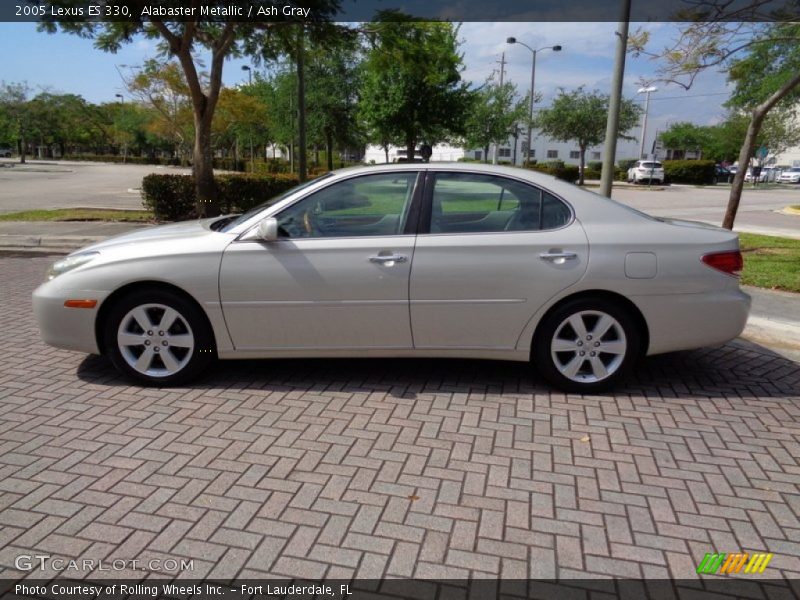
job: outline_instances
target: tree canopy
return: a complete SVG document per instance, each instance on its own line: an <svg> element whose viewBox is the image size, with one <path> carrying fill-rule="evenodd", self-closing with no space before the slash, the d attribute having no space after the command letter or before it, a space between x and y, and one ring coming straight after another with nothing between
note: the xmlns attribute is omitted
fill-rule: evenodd
<svg viewBox="0 0 800 600"><path fill-rule="evenodd" d="M212 148L212 122L222 86L222 72L226 58L246 50L253 52L258 47L264 48L273 37L282 40L287 39L282 35L273 36L273 31L285 30L289 20L279 16L275 20L259 22L242 22L226 21L222 18L205 20L181 21L148 20L144 17L117 22L88 20L76 21L66 18L60 21L40 22L40 28L52 33L60 27L63 31L94 39L96 48L114 53L124 44L132 42L139 36L161 40L161 54L175 58L180 65L190 93L194 124L193 167L197 196L197 212L199 216L213 215L219 212L213 175ZM339 9L339 0L299 0L293 5L303 8L309 8L313 21L324 23L330 20ZM208 82L204 85L195 53L202 48L211 54ZM83 0L50 0L54 8L69 10L84 4ZM142 15L141 8L149 3L144 0L131 0L132 14ZM190 5L197 8L198 1L191 0Z"/></svg>
<svg viewBox="0 0 800 600"><path fill-rule="evenodd" d="M607 115L609 110L609 96L596 91L588 92L581 87L569 92L561 89L550 108L541 110L535 117L535 126L554 140L563 141L577 141L580 151L580 175L579 184L583 185L584 179L585 152L588 147L599 145L605 140ZM619 137L623 139L633 139L626 134L637 124L641 109L633 100L623 99L620 106L619 127Z"/></svg>
<svg viewBox="0 0 800 600"><path fill-rule="evenodd" d="M408 158L412 160L418 143L424 142L432 145L464 134L466 115L471 102L471 91L461 77L463 69L463 55L459 52L458 27L446 22L423 22L395 13L383 13L369 35L369 47L362 74L360 112L374 140L380 144L395 143L406 148Z"/></svg>
<svg viewBox="0 0 800 600"><path fill-rule="evenodd" d="M488 161L489 148L493 144L501 144L507 141L517 123L526 119L528 114L529 97L518 99L516 86L512 83L505 82L502 86L491 77L475 92L473 102L467 117L465 141L468 147L483 148L484 163Z"/></svg>

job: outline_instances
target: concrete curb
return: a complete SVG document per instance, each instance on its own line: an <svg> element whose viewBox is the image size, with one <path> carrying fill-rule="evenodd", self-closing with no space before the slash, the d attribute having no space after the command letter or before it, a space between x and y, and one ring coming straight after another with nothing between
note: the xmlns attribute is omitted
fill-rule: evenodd
<svg viewBox="0 0 800 600"><path fill-rule="evenodd" d="M9 250L44 249L52 249L73 250L107 239L107 236L42 236L20 235L0 235L0 249Z"/></svg>
<svg viewBox="0 0 800 600"><path fill-rule="evenodd" d="M741 336L746 339L763 345L791 360L800 363L800 322L779 320L751 315Z"/></svg>

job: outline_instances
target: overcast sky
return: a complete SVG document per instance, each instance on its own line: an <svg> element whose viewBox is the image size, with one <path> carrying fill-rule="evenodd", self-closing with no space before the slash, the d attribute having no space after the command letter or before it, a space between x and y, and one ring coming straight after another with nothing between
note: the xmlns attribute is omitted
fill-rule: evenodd
<svg viewBox="0 0 800 600"><path fill-rule="evenodd" d="M522 46L506 44L506 37L513 36L534 48L561 44L562 52L543 51L537 57L536 91L544 95L540 106L547 106L559 87L573 89L579 86L608 92L612 75L616 23L476 23L463 23L460 30L467 80L480 84L498 67L501 54L506 52L506 80L516 83L521 94L527 93L530 85L531 53ZM116 55L93 49L91 41L62 33L50 35L37 32L34 23L0 23L0 81L27 81L32 88L79 94L91 102L114 101L115 94L125 92L116 66L141 64L144 59L155 56L155 42L142 39L126 46ZM671 122L688 120L700 124L710 124L719 121L725 112L721 105L727 98L726 76L722 73L710 72L700 76L689 92L674 86L661 88L651 96L648 129L648 144L659 129L663 129ZM639 79L654 79L658 63L643 57L636 59L629 56L627 61L624 94L635 98ZM650 31L652 48L662 48L677 34L679 23L649 23L640 25ZM247 61L232 59L226 64L224 78L226 85L234 85L247 78L241 67ZM631 24L632 31L639 25Z"/></svg>

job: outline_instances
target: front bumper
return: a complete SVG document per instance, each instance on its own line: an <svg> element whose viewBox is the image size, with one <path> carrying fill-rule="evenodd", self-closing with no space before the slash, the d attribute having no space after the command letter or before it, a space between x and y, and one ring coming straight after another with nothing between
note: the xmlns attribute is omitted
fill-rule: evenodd
<svg viewBox="0 0 800 600"><path fill-rule="evenodd" d="M38 324L43 341L51 346L93 354L100 354L95 335L95 324L98 310L109 292L93 290L63 290L58 284L58 277L41 285L34 291L32 301L34 314ZM97 305L93 308L66 308L63 303L69 299L97 299Z"/></svg>

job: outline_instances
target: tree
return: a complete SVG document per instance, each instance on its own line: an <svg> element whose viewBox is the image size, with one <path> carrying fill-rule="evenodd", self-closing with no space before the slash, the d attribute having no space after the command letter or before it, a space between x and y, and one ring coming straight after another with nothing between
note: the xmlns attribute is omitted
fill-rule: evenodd
<svg viewBox="0 0 800 600"><path fill-rule="evenodd" d="M580 171L579 186L584 184L585 155L587 147L599 145L605 140L607 115L609 110L609 96L596 91L587 92L581 87L571 92L561 89L549 109L542 109L535 119L535 126L549 137L559 141L577 141L580 152ZM641 109L634 101L623 98L620 107L618 132L621 139L633 139L625 134L637 124Z"/></svg>
<svg viewBox="0 0 800 600"><path fill-rule="evenodd" d="M25 163L29 133L34 123L29 101L30 89L26 83L7 83L3 80L0 84L0 107L4 112L10 133L17 143L20 153L20 163Z"/></svg>
<svg viewBox="0 0 800 600"><path fill-rule="evenodd" d="M664 131L659 136L665 148L675 151L695 150L699 152L701 156L705 155L710 141L710 128L696 125L690 122L676 122Z"/></svg>
<svg viewBox="0 0 800 600"><path fill-rule="evenodd" d="M484 162L488 162L489 147L493 144L501 144L505 142L517 123L526 119L528 112L529 99L525 98L515 101L517 94L516 86L511 83L504 83L501 87L491 76L482 87L476 91L472 105L467 117L465 141L468 147L475 147L483 149Z"/></svg>
<svg viewBox="0 0 800 600"><path fill-rule="evenodd" d="M461 80L463 57L459 52L458 29L451 23L418 21L396 12L380 13L369 37L370 48L364 65L361 92L360 112L370 131L405 147L408 159L413 160L417 144L421 141L433 144L464 134L466 115L471 102L471 94L466 83Z"/></svg>
<svg viewBox="0 0 800 600"><path fill-rule="evenodd" d="M213 124L213 130L216 141L236 148L240 142L248 142L254 139L262 139L268 129L268 107L256 96L234 88L223 88L220 95L220 100ZM233 157L238 160L238 150Z"/></svg>
<svg viewBox="0 0 800 600"><path fill-rule="evenodd" d="M188 154L192 148L192 141L195 137L195 131L190 89L182 68L174 61L161 61L152 59L146 61L142 67L137 70L132 77L123 77L129 93L134 97L154 110L154 117L149 124L150 131L156 135L170 140L175 155L181 160L181 164L186 164ZM205 74L199 71L198 76L203 85L206 81Z"/></svg>
<svg viewBox="0 0 800 600"><path fill-rule="evenodd" d="M779 14L770 16L779 22L768 23L747 21L764 21L764 15L757 19L749 12L761 10L762 3L758 2L744 7L737 3L716 3L711 0L697 2L693 13L685 15L681 20L690 22L671 46L657 52L647 52L648 35L640 32L633 37L632 47L635 53L644 53L662 62L660 73L663 81L676 84L688 90L700 74L710 69L727 70L735 88L729 104L749 114L749 122L738 156L739 168L734 178L722 226L732 230L740 202L746 171L754 154L760 132L770 112L777 108L787 108L796 102L800 88L800 24L780 21L788 16Z"/></svg>
<svg viewBox="0 0 800 600"><path fill-rule="evenodd" d="M151 5L145 0L131 0L127 3L133 15L142 15L123 21L74 21L70 16L60 21L40 23L39 28L52 33L59 27L64 31L95 39L95 46L105 51L116 52L123 44L131 42L139 35L162 40L162 53L176 59L180 65L190 92L194 125L193 168L197 197L197 212L199 216L211 216L219 213L213 174L212 149L212 123L222 84L222 73L225 59L245 47L258 45L266 34L287 24L286 17L274 17L271 21L241 22L218 20L165 21L149 19L147 11L142 11ZM299 0L292 5L310 9L314 19L327 22L338 10L340 0ZM211 54L210 67L207 84L203 85L195 56L201 47ZM55 11L63 9L65 14L83 5L84 0L52 0L50 3ZM189 7L199 13L200 0L189 0ZM109 1L109 5L112 9L117 3Z"/></svg>
<svg viewBox="0 0 800 600"><path fill-rule="evenodd" d="M338 143L340 147L353 147L361 144L363 138L357 118L359 79L360 74L358 46L356 38L343 37L336 43L312 45L308 51L306 64L309 138L325 145L327 158L327 168L332 171L334 147Z"/></svg>

